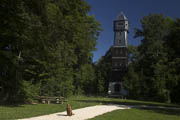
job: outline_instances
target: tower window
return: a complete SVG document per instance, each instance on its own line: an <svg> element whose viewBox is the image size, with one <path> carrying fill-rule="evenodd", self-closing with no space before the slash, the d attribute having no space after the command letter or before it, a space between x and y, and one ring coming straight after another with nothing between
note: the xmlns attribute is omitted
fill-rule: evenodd
<svg viewBox="0 0 180 120"><path fill-rule="evenodd" d="M123 25L123 23L118 23L118 25Z"/></svg>
<svg viewBox="0 0 180 120"><path fill-rule="evenodd" d="M122 50L120 50L120 54L122 54Z"/></svg>
<svg viewBox="0 0 180 120"><path fill-rule="evenodd" d="M117 56L118 54L118 50L116 48L115 53Z"/></svg>
<svg viewBox="0 0 180 120"><path fill-rule="evenodd" d="M117 63L115 61L114 66L117 67Z"/></svg>

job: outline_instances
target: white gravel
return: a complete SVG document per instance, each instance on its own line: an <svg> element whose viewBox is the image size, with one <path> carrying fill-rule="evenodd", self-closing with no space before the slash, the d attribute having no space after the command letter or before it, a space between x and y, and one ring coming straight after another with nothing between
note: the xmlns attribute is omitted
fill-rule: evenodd
<svg viewBox="0 0 180 120"><path fill-rule="evenodd" d="M96 105L98 106L94 106L78 109L73 110L71 111L75 114L72 116L67 116L66 114L66 110L65 112L61 112L48 115L44 115L42 116L29 118L25 119L20 119L23 120L84 120L96 117L97 116L101 115L105 113L120 109L129 109L129 107L121 105Z"/></svg>

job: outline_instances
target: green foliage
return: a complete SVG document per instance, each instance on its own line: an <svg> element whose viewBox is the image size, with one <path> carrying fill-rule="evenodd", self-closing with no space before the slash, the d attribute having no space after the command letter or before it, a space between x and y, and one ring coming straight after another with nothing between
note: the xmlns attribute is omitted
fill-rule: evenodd
<svg viewBox="0 0 180 120"><path fill-rule="evenodd" d="M137 48L139 47L130 45L128 47L128 57L129 63L136 62L136 61L138 58L138 53Z"/></svg>
<svg viewBox="0 0 180 120"><path fill-rule="evenodd" d="M94 88L95 90L95 70L93 65L91 64L86 64L82 66L81 67L81 80L82 80L80 84L82 87L82 88L86 94L91 94L95 93Z"/></svg>
<svg viewBox="0 0 180 120"><path fill-rule="evenodd" d="M141 89L140 83L141 83L139 76L135 71L133 67L134 66L128 66L128 71L124 78L124 87L129 90L129 94L132 98L136 98L140 93Z"/></svg>
<svg viewBox="0 0 180 120"><path fill-rule="evenodd" d="M148 14L150 15L144 17L141 19L142 29L135 29L136 31L135 37L143 37L142 42L142 44L137 48L139 49L132 49L132 47L129 47L130 54L133 54L130 60L129 70L125 78L125 86L129 89L130 95L133 99L136 95L139 98L150 100L161 101L173 101L173 97L175 94L172 95L174 87L178 85L179 78L178 73L179 73L177 67L176 60L178 57L178 52L174 52L177 50L178 43L179 39L180 38L173 34L177 34L178 33L173 30L178 30L177 25L178 27L178 21L179 20L175 21L169 17L166 17L166 19L163 15L153 14ZM171 43L174 41L176 43ZM173 65L176 64L175 66Z"/></svg>
<svg viewBox="0 0 180 120"><path fill-rule="evenodd" d="M34 98L35 100L34 96L38 96L39 91L40 87L40 85L38 84L33 84L28 81L23 81L24 93L26 97L26 100L27 98L28 102L31 102Z"/></svg>
<svg viewBox="0 0 180 120"><path fill-rule="evenodd" d="M166 38L165 46L168 48L167 54L168 53L169 66L167 66L171 68L170 70L169 68L169 73L170 73L168 77L169 79L168 83L171 89L171 94L172 102L180 103L180 94L179 96L180 88L179 90L180 86L180 75L179 77L180 69L180 53L179 49L180 43L180 34L179 36L180 28L180 19L177 19L172 26L172 28L170 32Z"/></svg>
<svg viewBox="0 0 180 120"><path fill-rule="evenodd" d="M90 16L86 13L90 10L90 6L83 0L63 0L59 1L47 0L29 0L25 1L19 0L15 1L11 0L2 0L0 3L0 13L1 17L0 20L1 24L0 37L0 63L1 61L0 70L0 91L2 99L1 102L8 102L12 103L14 101L26 101L26 99L32 98L38 95L57 96L68 96L76 92L78 84L80 82L82 91L87 91L85 86L88 86L93 83L94 77L94 69L91 63L92 52L95 48L97 38L101 30L99 22L95 20L94 16ZM81 76L81 72L78 71L82 71L83 75L80 80L77 76ZM87 75L88 69L90 70L90 76Z"/></svg>
<svg viewBox="0 0 180 120"><path fill-rule="evenodd" d="M106 92L105 91L105 89L104 85L105 81L103 77L103 76L100 71L97 71L97 84L98 82L97 86L97 90L99 94L102 93Z"/></svg>
<svg viewBox="0 0 180 120"><path fill-rule="evenodd" d="M97 90L96 88L97 93L101 95L103 94L107 94L108 91L109 81L111 78L111 71L112 67L111 69L112 66L111 55L107 56L108 55L104 56L100 59L99 60L96 64L96 86ZM110 48L108 52L112 49Z"/></svg>

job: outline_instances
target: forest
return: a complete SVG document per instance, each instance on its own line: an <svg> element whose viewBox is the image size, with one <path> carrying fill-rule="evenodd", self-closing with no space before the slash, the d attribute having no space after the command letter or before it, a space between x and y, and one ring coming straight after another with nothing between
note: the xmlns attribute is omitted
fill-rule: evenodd
<svg viewBox="0 0 180 120"><path fill-rule="evenodd" d="M101 30L100 23L92 16L88 15L88 11L92 8L83 0L11 0L1 0L0 3L0 65L0 101L10 103L29 101L33 99L37 96L67 96L79 94L89 94L95 91L95 73L94 66L92 62L93 52L96 48L97 38Z"/></svg>
<svg viewBox="0 0 180 120"><path fill-rule="evenodd" d="M129 55L130 55L128 72L125 78L124 78L126 86L130 92L130 96L134 98L138 96L138 98L143 99L156 101L163 102L173 102L177 103L180 102L180 94L178 94L180 91L180 49L179 51L180 43L180 19L173 19L169 17L166 17L161 14L150 14L141 19L141 24L142 28L140 29L136 28L135 31L136 31L135 38L139 37L142 39L140 45L136 47L129 47Z"/></svg>
<svg viewBox="0 0 180 120"><path fill-rule="evenodd" d="M180 71L180 48L179 50L180 44L180 19L174 19L170 17L166 17L161 14L151 14L144 16L141 20L141 28L135 28L135 33L134 38L141 39L141 44L138 46L128 45L128 71L123 78L123 84L125 88L129 91L129 98L133 99L153 101L163 102L180 103ZM97 64L100 75L97 76L99 83L104 82L104 89L107 93L108 88L107 86L108 80L112 77L109 73L111 70L111 57L107 56L103 56L98 62Z"/></svg>
<svg viewBox="0 0 180 120"><path fill-rule="evenodd" d="M79 95L83 94L88 95L107 95L108 83L110 78L111 64L111 58L104 56L94 63L92 62L93 53L96 49L97 40L102 30L101 24L95 18L95 17L88 14L91 9L91 6L83 0L1 0L0 3L0 83L0 103L30 102L38 96L62 96L66 97L74 95ZM128 48L129 54L129 58L128 71L124 78L124 86L129 92L128 98L135 99L151 100L154 101L180 103L180 74L180 33L180 19L173 19L160 14L149 14L141 19L142 28L135 28L136 33L133 37L142 39L140 46L134 46L130 45Z"/></svg>

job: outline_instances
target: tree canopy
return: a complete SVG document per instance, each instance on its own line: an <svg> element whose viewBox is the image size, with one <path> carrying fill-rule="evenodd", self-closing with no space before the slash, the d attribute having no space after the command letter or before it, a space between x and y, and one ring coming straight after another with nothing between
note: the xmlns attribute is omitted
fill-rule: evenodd
<svg viewBox="0 0 180 120"><path fill-rule="evenodd" d="M101 30L99 22L95 20L94 16L87 15L90 10L90 6L83 0L17 0L1 0L0 3L0 42L0 90L1 102L11 102L24 101L38 95L59 96L65 96L82 91L86 92L87 90L86 86L89 86L90 81L94 81L94 70L92 62L92 53L95 49L97 37L98 37ZM88 71L90 75L86 75Z"/></svg>
<svg viewBox="0 0 180 120"><path fill-rule="evenodd" d="M174 101L175 98L173 97L174 91L173 93L174 87L178 86L178 81L180 81L180 78L178 74L177 63L178 65L178 60L177 48L179 39L175 34L177 33L178 25L179 20L173 20L173 19L169 17L165 17L161 14L148 14L150 15L146 16L141 19L142 29L135 29L136 32L135 37L142 37L141 43L138 47L136 51L134 51L134 56L137 56L136 59L129 64L129 70L125 79L126 86L129 90L132 97L136 97L139 96L139 98L151 100L164 102L165 101Z"/></svg>
<svg viewBox="0 0 180 120"><path fill-rule="evenodd" d="M93 51L96 50L97 39L101 31L102 31L100 23L95 18L87 13L92 9L84 0L1 0L0 3L0 73L0 98L0 102L7 102L12 103L30 101L38 96L62 96L66 97L73 94L75 95L82 94L90 95L91 94L107 94L108 90L108 84L111 77L111 68L112 66L111 55L105 55L96 63L92 63ZM165 102L165 101L174 102L180 102L180 78L179 74L180 70L180 19L175 20L169 17L166 17L161 14L150 14L141 19L141 29L135 28L135 38L138 37L142 38L140 46L128 46L129 56L128 72L124 78L124 86L129 92L129 98L142 99Z"/></svg>
<svg viewBox="0 0 180 120"><path fill-rule="evenodd" d="M141 38L141 44L137 46L129 45L128 50L129 58L128 71L123 79L123 86L127 89L129 93L128 97L134 99L149 100L153 101L166 102L176 102L180 103L180 95L178 94L180 91L180 78L179 74L180 66L180 59L179 61L180 53L179 49L180 45L180 38L179 34L180 30L180 20L178 19L175 20L169 17L165 17L164 15L160 14L151 14L144 16L141 20L141 28L135 28L135 38ZM106 85L111 78L110 71L111 73L112 62L111 57L103 56L97 63L97 81L99 81L98 85L99 91L107 93L107 89Z"/></svg>

